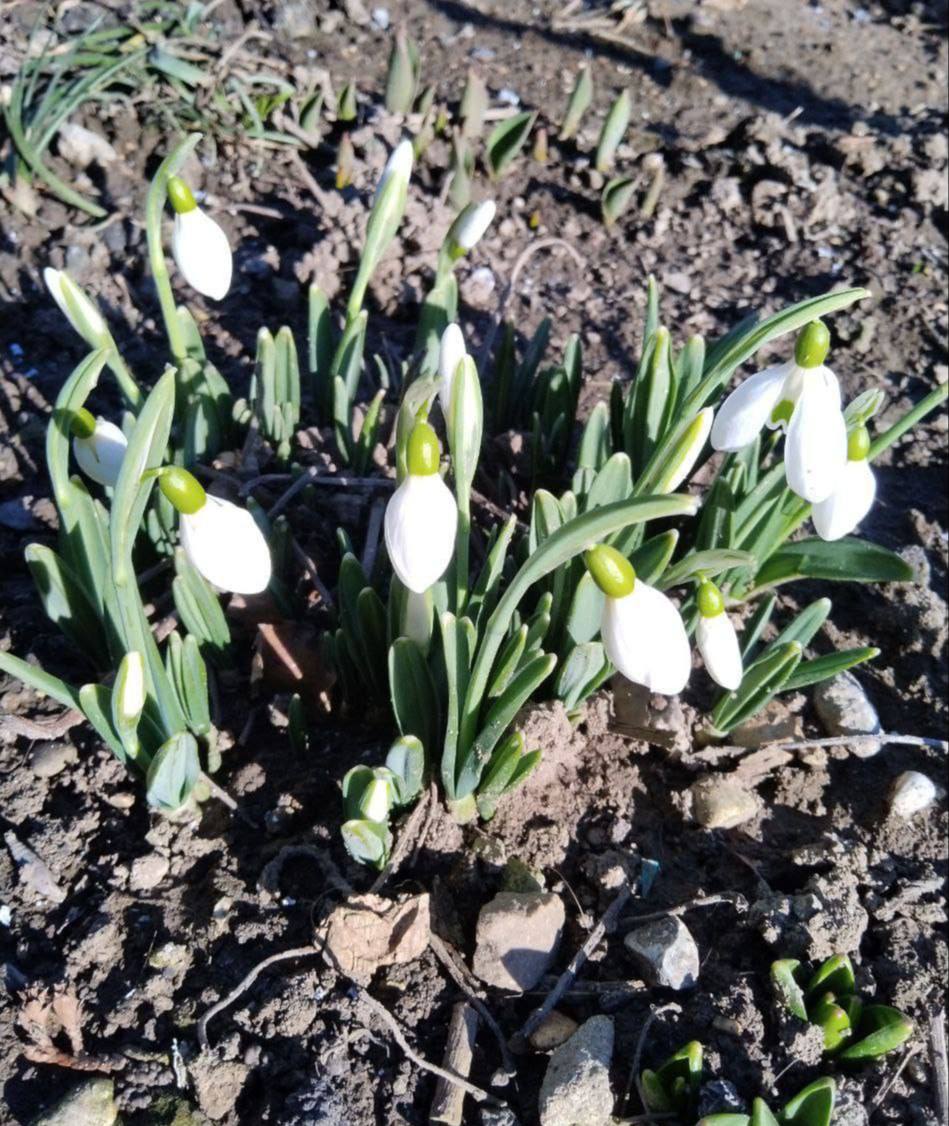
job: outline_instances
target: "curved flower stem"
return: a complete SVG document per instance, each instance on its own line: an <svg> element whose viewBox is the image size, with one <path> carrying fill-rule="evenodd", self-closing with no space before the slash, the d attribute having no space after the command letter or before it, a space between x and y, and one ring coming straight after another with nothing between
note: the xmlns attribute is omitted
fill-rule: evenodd
<svg viewBox="0 0 949 1126"><path fill-rule="evenodd" d="M201 138L201 133L192 133L179 142L158 168L149 188L146 201L146 231L150 266L155 283L172 355L178 366L186 358L187 352L184 336L178 317L177 310L163 249L161 230L163 209L167 198L167 183L172 176L176 175Z"/></svg>
<svg viewBox="0 0 949 1126"><path fill-rule="evenodd" d="M135 411L141 407L143 400L143 395L135 379L114 343L107 361L110 369L115 377L121 392Z"/></svg>
<svg viewBox="0 0 949 1126"><path fill-rule="evenodd" d="M470 515L470 490L465 484L456 482L456 495L458 511L458 521L456 537L455 568L455 614L460 617L464 611L469 585L469 548L471 520Z"/></svg>
<svg viewBox="0 0 949 1126"><path fill-rule="evenodd" d="M868 456L871 461L892 445L908 430L918 423L931 411L944 402L949 394L949 383L943 383L934 388L914 407L884 432L878 435L871 445Z"/></svg>

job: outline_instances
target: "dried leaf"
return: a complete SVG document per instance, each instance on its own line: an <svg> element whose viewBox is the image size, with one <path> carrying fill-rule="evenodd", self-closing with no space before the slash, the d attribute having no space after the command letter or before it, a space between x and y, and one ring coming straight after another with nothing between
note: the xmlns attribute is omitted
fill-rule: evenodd
<svg viewBox="0 0 949 1126"><path fill-rule="evenodd" d="M340 970L359 984L368 985L375 971L382 966L411 962L420 957L428 944L430 929L430 907L428 894L402 896L393 901L374 895L355 896L335 908L318 932L327 953Z"/></svg>

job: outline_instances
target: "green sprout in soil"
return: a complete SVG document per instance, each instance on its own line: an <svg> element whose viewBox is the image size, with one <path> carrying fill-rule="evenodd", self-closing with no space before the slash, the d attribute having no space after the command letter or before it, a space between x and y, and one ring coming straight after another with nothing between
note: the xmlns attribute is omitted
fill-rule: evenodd
<svg viewBox="0 0 949 1126"><path fill-rule="evenodd" d="M805 656L832 608L822 597L774 628L775 588L792 580L908 582L913 573L901 556L851 534L871 508L876 487L871 462L947 396L940 386L886 430L871 432L883 396L872 388L843 408L837 378L827 364L832 338L824 320L867 295L854 287L814 297L763 318L752 316L710 345L698 336L678 344L661 318L658 287L649 279L639 365L577 427L584 358L580 338L570 338L558 362L545 363L551 327L545 321L521 350L517 322L489 339L480 371L458 323L457 265L475 250L496 215L493 201L465 201L442 241L417 318L413 352L400 360L369 355L369 285L403 221L415 158L412 139L396 145L375 189L355 274L341 310L316 286L310 287L305 351L287 327L261 330L249 400L238 403L205 352L195 316L175 297L162 228L167 203L174 214L173 257L183 282L214 301L226 295L233 271L227 238L180 175L199 138L193 133L167 154L145 200L148 255L168 342L169 369L149 390L126 366L96 304L63 274L48 274L50 292L92 352L65 383L49 426L48 465L62 527L58 552L30 549L30 561L47 613L92 661L87 682L76 687L4 652L0 668L83 714L122 761L144 773L149 801L170 813L193 809L219 759L208 700L217 670L237 657L218 597L221 591L268 596L292 618L300 564L293 510L273 512L206 492L200 481L212 458L255 442L285 469L289 499L303 493L316 472L297 463L299 426L325 427L334 462L364 479L380 446L391 450L391 475L372 481L389 495L370 550L357 553L347 527L336 533L341 559L334 591L308 566L325 608L321 652L333 670L332 707L381 721L396 738L385 761L350 772L344 782L344 839L354 858L384 866L392 845L392 816L434 782L458 822L491 817L504 797L526 781L539 759L517 722L530 700L559 699L575 720L589 697L616 672L651 691L677 695L691 678L693 644L718 692L707 720L707 737L719 739L781 692L819 682L876 655L872 646ZM495 489L482 458L487 443L513 427L528 435L532 492L524 523L509 508L519 483L499 476ZM139 587L163 559L174 562L172 592L180 629L159 639ZM529 110L502 121L487 139L487 165L495 178L507 171L534 127ZM418 61L406 39L393 46L393 89L425 117L436 112L433 91L416 98ZM108 365L129 407L122 424L96 417L86 404ZM729 387L734 375L774 341L782 342L784 359ZM292 717L294 742L307 741L302 703ZM484 505L476 480L500 498ZM91 482L71 476L71 458Z"/></svg>
<svg viewBox="0 0 949 1126"><path fill-rule="evenodd" d="M793 1097L775 1115L761 1097L754 1099L751 1114L726 1112L704 1116L696 1126L831 1126L836 1098L836 1084L832 1077L823 1077L806 1086Z"/></svg>
<svg viewBox="0 0 949 1126"><path fill-rule="evenodd" d="M808 978L800 962L793 959L780 959L771 965L771 980L778 1000L793 1016L819 1026L823 1032L825 1054L840 1061L853 1062L873 1061L898 1048L913 1034L913 1024L906 1016L891 1006L864 1002L857 993L853 967L848 955L834 955L820 964Z"/></svg>
<svg viewBox="0 0 949 1126"><path fill-rule="evenodd" d="M697 1041L691 1041L677 1050L655 1071L646 1069L639 1075L639 1084L646 1110L651 1114L673 1113L680 1116L695 1112L701 1084L703 1067L703 1045Z"/></svg>

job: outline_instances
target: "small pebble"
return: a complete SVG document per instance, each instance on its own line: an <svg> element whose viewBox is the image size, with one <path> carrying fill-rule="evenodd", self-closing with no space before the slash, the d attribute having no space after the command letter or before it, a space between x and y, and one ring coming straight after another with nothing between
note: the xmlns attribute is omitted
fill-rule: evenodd
<svg viewBox="0 0 949 1126"><path fill-rule="evenodd" d="M725 829L734 827L750 820L756 816L760 807L756 795L738 783L723 776L707 775L696 781L691 788L694 819L702 826L709 829L720 828Z"/></svg>
<svg viewBox="0 0 949 1126"><path fill-rule="evenodd" d="M697 983L700 970L699 952L693 936L683 922L678 917L671 916L648 923L630 933L625 937L625 946L632 955L648 984L678 990L690 988Z"/></svg>
<svg viewBox="0 0 949 1126"><path fill-rule="evenodd" d="M548 1014L530 1037L530 1044L537 1052L548 1052L552 1051L566 1041L576 1030L578 1026L576 1021L558 1010L554 1009Z"/></svg>
<svg viewBox="0 0 949 1126"><path fill-rule="evenodd" d="M388 29L390 25L390 14L388 8L378 7L371 10L371 18L376 27L384 31Z"/></svg>
<svg viewBox="0 0 949 1126"><path fill-rule="evenodd" d="M849 672L844 672L820 684L814 689L813 703L821 723L828 735L834 736L849 735L876 735L882 730L878 714L858 680ZM849 749L857 757L868 758L878 753L882 745L879 741L874 740L852 745Z"/></svg>
<svg viewBox="0 0 949 1126"><path fill-rule="evenodd" d="M130 877L130 886L131 890L138 892L152 889L160 883L167 874L170 866L168 859L160 854L155 853L135 859L132 865Z"/></svg>
<svg viewBox="0 0 949 1126"><path fill-rule="evenodd" d="M69 765L78 761L78 755L76 749L71 743L55 741L38 743L29 754L29 765L35 776L42 778L50 778L60 773Z"/></svg>
<svg viewBox="0 0 949 1126"><path fill-rule="evenodd" d="M899 818L908 818L926 809L935 801L938 792L935 784L928 776L916 771L908 771L898 775L890 789L889 810L891 816Z"/></svg>

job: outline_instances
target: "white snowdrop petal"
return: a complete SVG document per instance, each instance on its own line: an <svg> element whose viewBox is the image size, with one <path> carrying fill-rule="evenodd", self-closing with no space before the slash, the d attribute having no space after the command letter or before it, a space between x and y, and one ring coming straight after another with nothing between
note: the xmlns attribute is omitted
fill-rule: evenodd
<svg viewBox="0 0 949 1126"><path fill-rule="evenodd" d="M180 521L180 538L182 547L192 564L212 585L222 590L248 595L263 592L270 582L272 565L269 547L263 534L252 516L247 510L221 498L208 495L204 506L194 514L182 514Z"/></svg>
<svg viewBox="0 0 949 1126"><path fill-rule="evenodd" d="M43 272L44 282L60 310L77 333L90 343L107 335L107 327L98 309L79 287L63 272L47 266ZM66 296L67 288L72 302L67 303Z"/></svg>
<svg viewBox="0 0 949 1126"><path fill-rule="evenodd" d="M444 573L453 555L458 514L454 496L436 472L425 475L409 475L394 493L386 509L384 525L386 546L393 569L404 586L417 593L422 593L434 584Z"/></svg>
<svg viewBox="0 0 949 1126"><path fill-rule="evenodd" d="M828 368L805 371L802 390L788 427L784 457L788 486L801 498L812 503L823 501L834 491L847 462L847 428L840 404L839 385Z"/></svg>
<svg viewBox="0 0 949 1126"><path fill-rule="evenodd" d="M221 227L200 208L196 207L190 211L176 214L172 242L173 254L178 268L189 285L204 295L216 300L222 299L230 288L232 273L232 255L226 234Z"/></svg>
<svg viewBox="0 0 949 1126"><path fill-rule="evenodd" d="M117 481L127 447L127 439L119 427L105 419L97 419L94 434L88 438L73 437L73 453L77 463L86 476L102 485L113 487Z"/></svg>
<svg viewBox="0 0 949 1126"><path fill-rule="evenodd" d="M710 677L723 688L732 691L738 688L744 675L740 649L735 629L727 613L723 612L711 617L699 616L696 628L696 640L698 648Z"/></svg>
<svg viewBox="0 0 949 1126"><path fill-rule="evenodd" d="M607 654L620 673L631 681L645 686L651 691L671 695L681 692L688 680L691 669L691 655L689 641L677 608L663 593L637 579L631 594L619 599L607 598L601 624L601 635Z"/></svg>
<svg viewBox="0 0 949 1126"><path fill-rule="evenodd" d="M765 369L745 379L724 401L716 414L711 433L711 444L717 450L736 451L750 444L768 421L774 409L781 400L785 381L793 373L794 363L782 363Z"/></svg>
<svg viewBox="0 0 949 1126"><path fill-rule="evenodd" d="M815 527L820 537L827 541L836 540L852 532L867 514L872 506L875 497L876 481L867 459L848 461L841 473L836 488L826 499L814 504L812 514Z"/></svg>
<svg viewBox="0 0 949 1126"><path fill-rule="evenodd" d="M450 407L453 381L459 364L467 354L463 335L459 325L451 322L445 329L440 340L438 368L439 384L439 400L444 418L448 420Z"/></svg>
<svg viewBox="0 0 949 1126"><path fill-rule="evenodd" d="M487 230L494 218L497 206L493 200L487 200L477 205L469 214L461 225L457 235L457 241L459 246L466 251L470 251L480 240Z"/></svg>

